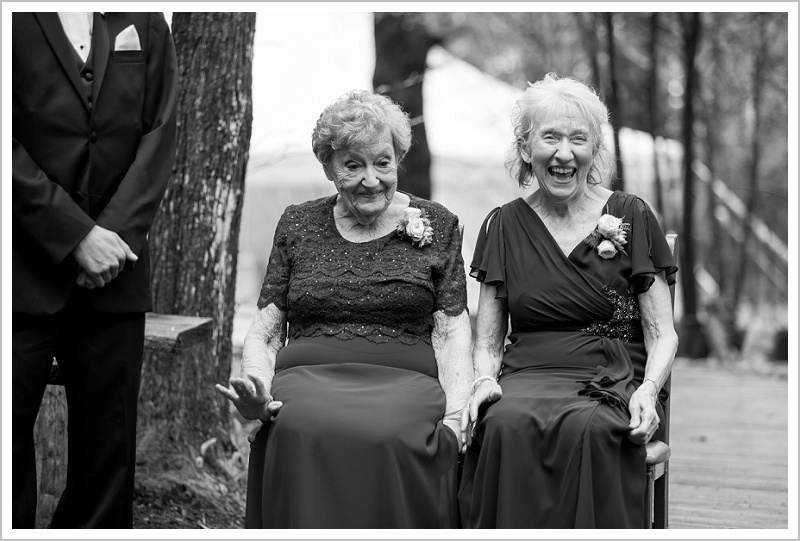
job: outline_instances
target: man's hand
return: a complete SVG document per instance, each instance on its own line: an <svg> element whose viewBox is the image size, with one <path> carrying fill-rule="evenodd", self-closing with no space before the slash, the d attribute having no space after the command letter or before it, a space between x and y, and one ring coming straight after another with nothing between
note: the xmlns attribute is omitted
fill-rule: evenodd
<svg viewBox="0 0 800 541"><path fill-rule="evenodd" d="M104 286L114 279L124 267L126 261L136 262L138 258L131 250L129 246L114 232L99 226L95 225L86 236L74 250L73 255L81 269L76 280L77 285L91 289Z"/></svg>

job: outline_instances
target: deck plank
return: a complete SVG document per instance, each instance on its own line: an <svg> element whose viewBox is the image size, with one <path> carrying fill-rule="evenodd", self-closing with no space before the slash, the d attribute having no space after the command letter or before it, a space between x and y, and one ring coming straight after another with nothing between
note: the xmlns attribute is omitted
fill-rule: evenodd
<svg viewBox="0 0 800 541"><path fill-rule="evenodd" d="M673 529L788 528L788 379L779 375L743 372L679 358L673 370L670 443L672 454L670 465L670 514L669 527Z"/></svg>

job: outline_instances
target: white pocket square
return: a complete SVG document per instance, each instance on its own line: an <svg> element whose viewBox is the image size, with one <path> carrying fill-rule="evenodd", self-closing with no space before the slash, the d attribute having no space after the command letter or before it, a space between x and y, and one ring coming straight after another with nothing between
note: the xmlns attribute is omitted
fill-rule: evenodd
<svg viewBox="0 0 800 541"><path fill-rule="evenodd" d="M115 44L114 51L140 51L141 47L138 34L134 26L135 25L130 25L118 34L115 39Z"/></svg>

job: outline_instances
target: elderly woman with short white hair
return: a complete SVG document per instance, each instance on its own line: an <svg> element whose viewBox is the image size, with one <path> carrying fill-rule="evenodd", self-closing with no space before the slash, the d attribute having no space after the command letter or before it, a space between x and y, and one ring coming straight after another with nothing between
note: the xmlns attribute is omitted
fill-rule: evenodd
<svg viewBox="0 0 800 541"><path fill-rule="evenodd" d="M662 412L659 393L669 374L677 346L668 287L677 272L665 237L648 205L639 197L605 188L613 158L603 136L609 127L607 110L596 94L578 80L549 75L529 87L517 103L512 119L515 137L509 168L521 186L538 185L536 191L491 211L480 231L470 272L481 283L474 354L475 377L470 402L461 424L471 443L466 452L460 500L464 526L473 528L641 528L644 524L644 499L646 483L645 444L656 432Z"/></svg>
<svg viewBox="0 0 800 541"><path fill-rule="evenodd" d="M457 457L461 446L459 420L472 382L471 331L466 305L466 291L459 220L443 206L397 190L398 168L411 143L410 119L390 98L368 91L349 92L323 111L312 134L312 149L338 193L287 208L280 219L258 303L259 311L245 338L241 377L231 378L229 387L216 386L246 418L263 421L251 447L245 527L264 528L448 528L458 526L455 494Z"/></svg>

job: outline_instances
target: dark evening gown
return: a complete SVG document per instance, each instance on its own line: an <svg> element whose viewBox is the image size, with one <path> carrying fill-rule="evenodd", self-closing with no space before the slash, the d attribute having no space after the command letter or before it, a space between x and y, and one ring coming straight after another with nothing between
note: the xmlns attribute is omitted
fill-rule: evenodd
<svg viewBox="0 0 800 541"><path fill-rule="evenodd" d="M654 215L642 199L617 191L611 195L603 210L632 225L625 251L605 260L585 242L577 245L567 258L541 220L523 199L517 199L490 213L479 235L470 274L481 282L497 286L498 298L506 299L511 321L511 333L504 355L499 383L503 391L502 399L486 408L475 429L475 441L466 454L459 499L463 525L470 528L642 528L646 479L645 448L627 440L629 419L628 399L642 381L646 360L637 295L650 287L656 274L664 270L669 284L674 282L676 270L666 239Z"/></svg>
<svg viewBox="0 0 800 541"><path fill-rule="evenodd" d="M276 420L262 425L251 446L245 527L251 528L450 528L458 526L456 471L458 448L456 435L441 422L445 414L445 396L441 387L431 341L434 311L456 316L466 309L466 289L458 219L441 205L411 196L410 206L422 209L434 229L434 242L419 249L394 233L362 244L346 241L336 229L333 214L336 195L287 208L276 227L275 240L258 304L259 309L272 303L287 312L290 339L278 354L271 394L284 403Z"/></svg>

